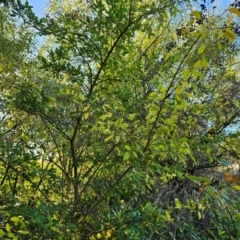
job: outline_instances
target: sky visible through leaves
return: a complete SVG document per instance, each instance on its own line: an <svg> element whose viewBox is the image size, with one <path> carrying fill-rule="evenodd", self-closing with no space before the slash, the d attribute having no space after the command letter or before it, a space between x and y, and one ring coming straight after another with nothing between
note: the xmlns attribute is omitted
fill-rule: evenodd
<svg viewBox="0 0 240 240"><path fill-rule="evenodd" d="M28 0L29 4L33 6L33 9L35 13L39 16L43 15L43 11L46 6L48 2L48 0ZM235 0L214 0L221 6L219 7L224 7L228 5L234 1Z"/></svg>
<svg viewBox="0 0 240 240"><path fill-rule="evenodd" d="M45 8L48 2L48 0L28 0L29 4L34 7L33 8L33 9L35 13L39 16L43 15L44 8Z"/></svg>

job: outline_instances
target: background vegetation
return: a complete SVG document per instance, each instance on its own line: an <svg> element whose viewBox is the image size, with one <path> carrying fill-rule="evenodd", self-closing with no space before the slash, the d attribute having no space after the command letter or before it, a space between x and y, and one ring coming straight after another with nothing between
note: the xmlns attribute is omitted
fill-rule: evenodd
<svg viewBox="0 0 240 240"><path fill-rule="evenodd" d="M225 9L220 10L213 1L149 0L104 0L76 1L50 0L45 17L37 18L28 3L12 0L1 0L0 19L0 168L0 239L7 239L202 239L240 239L240 205L239 200L240 178L238 174L239 150L240 81L239 72L240 1L236 1Z"/></svg>

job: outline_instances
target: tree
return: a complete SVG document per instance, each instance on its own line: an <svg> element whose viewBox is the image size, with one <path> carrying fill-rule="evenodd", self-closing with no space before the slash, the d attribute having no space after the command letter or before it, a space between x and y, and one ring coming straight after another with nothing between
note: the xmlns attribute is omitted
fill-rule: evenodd
<svg viewBox="0 0 240 240"><path fill-rule="evenodd" d="M27 2L12 1L8 1L8 10L11 15L22 19L21 30L29 34L29 28L37 34L48 38L39 51L24 42L24 36L19 36L23 53L29 48L38 56L36 61L28 54L23 55L17 69L19 81L8 94L9 117L1 123L5 132L15 130L11 138L2 145L1 170L3 177L1 181L1 191L6 191L3 226L0 234L9 238L29 236L33 239L187 239L226 239L240 234L237 195L238 185L233 188L223 178L231 161L237 162L238 130L239 108L238 43L239 27L236 21L239 5L238 1L222 14L203 3L195 8L190 1L128 1L124 0L94 1L68 1L50 1L47 16L39 19L35 16ZM5 38L17 47L17 43L4 33ZM17 71L10 66L10 75L6 74L7 79ZM20 125L14 126L16 117ZM7 85L2 88L7 91Z"/></svg>

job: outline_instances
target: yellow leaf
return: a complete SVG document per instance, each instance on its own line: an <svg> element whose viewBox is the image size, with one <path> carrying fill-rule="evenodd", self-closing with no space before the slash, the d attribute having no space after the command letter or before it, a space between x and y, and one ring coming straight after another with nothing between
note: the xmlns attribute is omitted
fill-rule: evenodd
<svg viewBox="0 0 240 240"><path fill-rule="evenodd" d="M112 113L109 112L107 115L108 118L111 118L112 117Z"/></svg>
<svg viewBox="0 0 240 240"><path fill-rule="evenodd" d="M203 210L206 208L201 204L199 204L198 207L198 209Z"/></svg>
<svg viewBox="0 0 240 240"><path fill-rule="evenodd" d="M204 66L204 64L202 60L198 60L194 65L195 68L200 68Z"/></svg>
<svg viewBox="0 0 240 240"><path fill-rule="evenodd" d="M217 44L219 51L221 51L223 47L221 43L219 41Z"/></svg>
<svg viewBox="0 0 240 240"><path fill-rule="evenodd" d="M200 188L199 187L200 192L202 192L206 189L204 188L210 184L208 182L204 182ZM199 207L199 209L200 209L200 208Z"/></svg>
<svg viewBox="0 0 240 240"><path fill-rule="evenodd" d="M182 35L186 35L189 34L190 30L190 28L182 28L181 33Z"/></svg>
<svg viewBox="0 0 240 240"><path fill-rule="evenodd" d="M198 19L199 21L202 17L201 16L201 13L198 11L192 11L191 14L192 15Z"/></svg>
<svg viewBox="0 0 240 240"><path fill-rule="evenodd" d="M221 39L224 35L224 33L222 31L218 33L217 39Z"/></svg>
<svg viewBox="0 0 240 240"><path fill-rule="evenodd" d="M107 230L106 235L106 237L107 239L111 237L111 235L112 235L110 230Z"/></svg>
<svg viewBox="0 0 240 240"><path fill-rule="evenodd" d="M188 83L184 81L182 84L186 89L190 86L189 85Z"/></svg>
<svg viewBox="0 0 240 240"><path fill-rule="evenodd" d="M164 19L168 20L166 19L169 19L169 17L167 13L166 12L162 12L164 13L161 13L161 15Z"/></svg>
<svg viewBox="0 0 240 240"><path fill-rule="evenodd" d="M113 134L109 136L105 139L105 142L107 142L113 138L114 136L114 134Z"/></svg>
<svg viewBox="0 0 240 240"><path fill-rule="evenodd" d="M7 65L8 68L12 68L12 63L10 61Z"/></svg>
<svg viewBox="0 0 240 240"><path fill-rule="evenodd" d="M203 217L202 216L199 210L198 212L198 216L199 220Z"/></svg>
<svg viewBox="0 0 240 240"><path fill-rule="evenodd" d="M158 97L158 93L156 92L151 92L148 97L149 100L153 100L157 98Z"/></svg>
<svg viewBox="0 0 240 240"><path fill-rule="evenodd" d="M188 69L184 71L182 77L183 80L187 79L190 75L191 74L190 69Z"/></svg>
<svg viewBox="0 0 240 240"><path fill-rule="evenodd" d="M198 70L197 72L195 69L193 70L192 71L193 76L196 80L199 76Z"/></svg>
<svg viewBox="0 0 240 240"><path fill-rule="evenodd" d="M199 24L199 31L201 34L203 39L204 38L206 37L206 33L207 29L205 24L201 24L200 26Z"/></svg>
<svg viewBox="0 0 240 240"><path fill-rule="evenodd" d="M205 69L207 69L208 63L207 59L205 58L207 57L203 57L202 60L203 65Z"/></svg>
<svg viewBox="0 0 240 240"><path fill-rule="evenodd" d="M6 231L9 232L10 232L11 227L8 222L5 226Z"/></svg>
<svg viewBox="0 0 240 240"><path fill-rule="evenodd" d="M178 95L181 94L183 91L181 87L177 87L176 91L174 92Z"/></svg>
<svg viewBox="0 0 240 240"><path fill-rule="evenodd" d="M90 105L88 105L83 108L83 112L86 112L90 107Z"/></svg>
<svg viewBox="0 0 240 240"><path fill-rule="evenodd" d="M172 219L169 211L166 211L165 216L166 214L166 219L167 221L171 221Z"/></svg>
<svg viewBox="0 0 240 240"><path fill-rule="evenodd" d="M165 57L164 59L165 61L169 59L171 57L172 53L170 52L168 52L168 53Z"/></svg>
<svg viewBox="0 0 240 240"><path fill-rule="evenodd" d="M240 9L235 7L233 7L229 9L230 12L236 14L239 18L240 16Z"/></svg>
<svg viewBox="0 0 240 240"><path fill-rule="evenodd" d="M200 34L199 32L194 32L192 35L192 37L197 38L201 35Z"/></svg>
<svg viewBox="0 0 240 240"><path fill-rule="evenodd" d="M107 239L111 238L113 231L114 233L114 228L112 228L106 231L106 237Z"/></svg>
<svg viewBox="0 0 240 240"><path fill-rule="evenodd" d="M136 115L137 114L130 114L128 117L129 120L134 120L134 119Z"/></svg>
<svg viewBox="0 0 240 240"><path fill-rule="evenodd" d="M233 188L236 190L240 191L240 185L233 185Z"/></svg>
<svg viewBox="0 0 240 240"><path fill-rule="evenodd" d="M191 93L187 93L187 97L190 98L194 98L193 94Z"/></svg>
<svg viewBox="0 0 240 240"><path fill-rule="evenodd" d="M96 235L97 239L102 239L103 237L101 233L99 233Z"/></svg>
<svg viewBox="0 0 240 240"><path fill-rule="evenodd" d="M202 54L205 50L206 46L204 45L202 45L198 50L198 54Z"/></svg>
<svg viewBox="0 0 240 240"><path fill-rule="evenodd" d="M205 188L205 186L203 184L199 189L200 192L203 192Z"/></svg>
<svg viewBox="0 0 240 240"><path fill-rule="evenodd" d="M6 71L5 70L5 66L4 65L0 65L0 72Z"/></svg>
<svg viewBox="0 0 240 240"><path fill-rule="evenodd" d="M232 181L233 179L233 174L229 172L227 173L225 173L225 180L228 181Z"/></svg>
<svg viewBox="0 0 240 240"><path fill-rule="evenodd" d="M223 33L226 38L231 42L233 42L235 40L236 36L234 32L229 28L225 28L224 30L223 28Z"/></svg>
<svg viewBox="0 0 240 240"><path fill-rule="evenodd" d="M12 216L10 220L14 222L18 222L20 220L19 217L15 216L13 218Z"/></svg>
<svg viewBox="0 0 240 240"><path fill-rule="evenodd" d="M87 113L86 111L83 115L84 120L85 119L88 119L89 115L88 111Z"/></svg>
<svg viewBox="0 0 240 240"><path fill-rule="evenodd" d="M178 198L175 198L175 208L180 209L182 208L182 204Z"/></svg>

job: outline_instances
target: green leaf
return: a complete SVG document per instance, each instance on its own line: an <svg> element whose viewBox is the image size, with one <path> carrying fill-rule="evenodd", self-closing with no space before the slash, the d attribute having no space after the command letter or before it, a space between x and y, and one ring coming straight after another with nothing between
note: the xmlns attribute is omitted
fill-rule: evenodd
<svg viewBox="0 0 240 240"><path fill-rule="evenodd" d="M205 177L201 177L201 181L209 184L211 183L211 180Z"/></svg>
<svg viewBox="0 0 240 240"><path fill-rule="evenodd" d="M203 183L201 182L207 183L211 183L211 182L208 178L204 177L199 177L192 175L191 175L187 177L189 178L189 179L196 182Z"/></svg>
<svg viewBox="0 0 240 240"><path fill-rule="evenodd" d="M18 240L17 239L14 233L10 232L7 234L8 237L14 240Z"/></svg>
<svg viewBox="0 0 240 240"><path fill-rule="evenodd" d="M231 165L231 161L230 163L229 161L224 159L220 159L219 163L220 162L223 166L230 166Z"/></svg>
<svg viewBox="0 0 240 240"><path fill-rule="evenodd" d="M196 176L191 175L187 177L189 178L189 179L196 182L202 182L201 178Z"/></svg>
<svg viewBox="0 0 240 240"><path fill-rule="evenodd" d="M178 198L175 198L174 202L175 200L175 206L176 204L175 208L180 209L182 209L182 204Z"/></svg>
<svg viewBox="0 0 240 240"><path fill-rule="evenodd" d="M1 228L0 230L0 238L2 238L5 234L5 233Z"/></svg>
<svg viewBox="0 0 240 240"><path fill-rule="evenodd" d="M132 151L132 155L136 157L138 156L136 152L134 151Z"/></svg>
<svg viewBox="0 0 240 240"><path fill-rule="evenodd" d="M236 220L240 223L240 213L237 213L235 216Z"/></svg>
<svg viewBox="0 0 240 240"><path fill-rule="evenodd" d="M131 149L129 145L126 145L124 146L126 150L131 151Z"/></svg>
<svg viewBox="0 0 240 240"><path fill-rule="evenodd" d="M183 143L188 142L188 138L183 137L179 139L179 142Z"/></svg>
<svg viewBox="0 0 240 240"><path fill-rule="evenodd" d="M214 233L214 232L209 229L207 229L207 232L212 236L214 240L217 240L218 238L217 239Z"/></svg>
<svg viewBox="0 0 240 240"><path fill-rule="evenodd" d="M152 208L152 203L151 202L147 202L145 205L145 207L147 210L151 210Z"/></svg>
<svg viewBox="0 0 240 240"><path fill-rule="evenodd" d="M212 196L216 196L217 191L218 192L216 188L212 186L206 186L206 188L208 191Z"/></svg>
<svg viewBox="0 0 240 240"><path fill-rule="evenodd" d="M207 148L206 151L207 155L210 155L211 153L211 148Z"/></svg>
<svg viewBox="0 0 240 240"><path fill-rule="evenodd" d="M131 154L132 153L128 151L126 152L125 152L123 160L125 161L129 159Z"/></svg>
<svg viewBox="0 0 240 240"><path fill-rule="evenodd" d="M136 116L136 114L130 114L128 117L128 119L132 121L132 119L133 121Z"/></svg>
<svg viewBox="0 0 240 240"><path fill-rule="evenodd" d="M51 226L53 227L50 227L52 231L57 232L59 232L59 229L57 227Z"/></svg>

